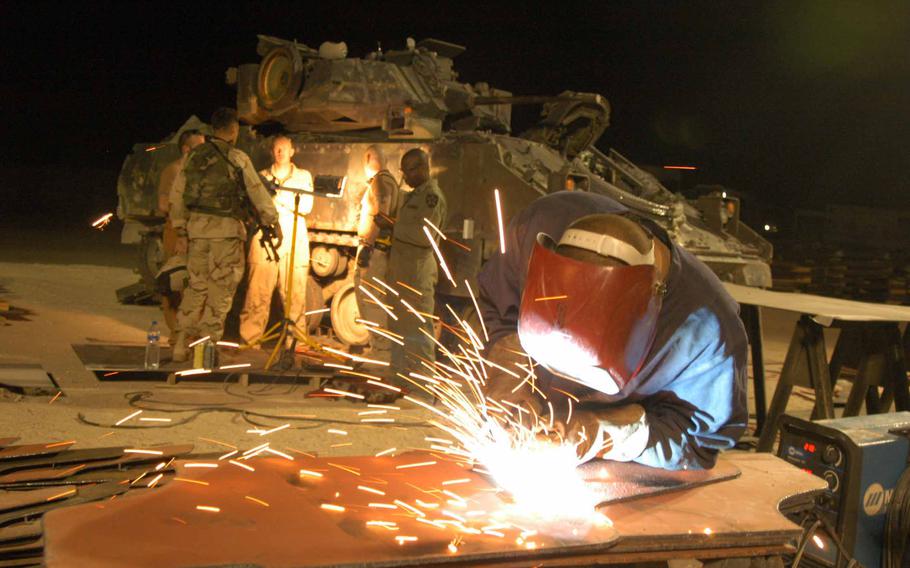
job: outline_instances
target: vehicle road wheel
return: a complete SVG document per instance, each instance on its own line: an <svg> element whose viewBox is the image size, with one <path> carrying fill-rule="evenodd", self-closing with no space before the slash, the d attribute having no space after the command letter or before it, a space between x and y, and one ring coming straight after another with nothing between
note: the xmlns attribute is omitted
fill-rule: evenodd
<svg viewBox="0 0 910 568"><path fill-rule="evenodd" d="M356 301L355 290L353 283L348 283L336 292L332 299L330 316L333 328L339 340L350 346L362 346L367 344L369 339L369 332L364 325L355 321L360 318L359 308Z"/></svg>

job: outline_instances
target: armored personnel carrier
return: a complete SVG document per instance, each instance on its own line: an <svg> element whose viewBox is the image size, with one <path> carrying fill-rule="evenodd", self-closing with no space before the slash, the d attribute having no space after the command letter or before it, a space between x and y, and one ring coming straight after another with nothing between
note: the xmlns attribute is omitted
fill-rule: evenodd
<svg viewBox="0 0 910 568"><path fill-rule="evenodd" d="M739 220L739 201L720 195L703 197L693 203L668 190L657 179L615 151L602 152L593 146L609 124L610 105L600 94L568 92L553 96L517 96L484 83L460 83L452 62L465 48L438 40L408 41L405 49L371 53L362 58L348 57L344 44L323 44L319 49L269 36L259 36L259 62L228 69L227 82L236 87L238 112L248 127L238 143L261 169L269 165L271 139L258 133L279 130L290 136L296 146L295 163L317 175L346 176L345 190L339 195L316 197L312 213L307 216L311 247L310 309L328 303L335 336L351 346L365 343L369 334L358 322L352 282L358 213L366 182L362 158L368 145L381 144L394 175L402 153L418 145L430 152L433 171L448 200L449 218L444 230L443 252L453 276L452 282L441 275L437 292L451 303L467 305L465 279L472 283L483 262L499 249L495 188L501 192L504 222L540 195L562 190L589 191L608 195L662 225L678 242L708 264L723 280L754 286L770 286L771 245ZM137 144L125 161L118 184L119 212L125 223L124 242L140 243L140 271L148 282L160 263L160 229L164 220L155 206L158 174L163 166L177 157L176 137L184 128L206 128L193 118L168 140L154 144ZM540 122L520 134L512 133L511 106L521 104L541 105Z"/></svg>

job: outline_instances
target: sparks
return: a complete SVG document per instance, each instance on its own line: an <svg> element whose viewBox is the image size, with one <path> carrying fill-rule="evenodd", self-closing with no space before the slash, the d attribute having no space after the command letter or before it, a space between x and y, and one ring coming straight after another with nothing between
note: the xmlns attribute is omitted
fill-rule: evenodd
<svg viewBox="0 0 910 568"><path fill-rule="evenodd" d="M388 316L397 321L398 317L393 312L385 303L381 301L370 291L361 284L358 288L379 306Z"/></svg>
<svg viewBox="0 0 910 568"><path fill-rule="evenodd" d="M186 347L191 348L192 348L198 345L207 341L212 337L210 336L206 336L192 342Z"/></svg>
<svg viewBox="0 0 910 568"><path fill-rule="evenodd" d="M321 509L334 512L343 512L346 510L345 507L338 505L324 503L320 505Z"/></svg>
<svg viewBox="0 0 910 568"><path fill-rule="evenodd" d="M183 464L183 467L188 468L217 468L220 466L216 463L200 462L193 462L191 463L187 463Z"/></svg>
<svg viewBox="0 0 910 568"><path fill-rule="evenodd" d="M304 316L307 316L316 314L321 313L326 313L328 312L332 309L328 307L327 308L323 308L304 312Z"/></svg>
<svg viewBox="0 0 910 568"><path fill-rule="evenodd" d="M270 507L270 504L267 502L251 496L247 495L243 497L248 500L258 504L265 507Z"/></svg>
<svg viewBox="0 0 910 568"><path fill-rule="evenodd" d="M197 505L195 508L200 511L215 513L219 513L221 511L220 507L204 505Z"/></svg>
<svg viewBox="0 0 910 568"><path fill-rule="evenodd" d="M505 241L503 217L500 193L499 189L495 189L494 194L497 216L501 254L505 254L506 250Z"/></svg>
<svg viewBox="0 0 910 568"><path fill-rule="evenodd" d="M119 426L133 418L137 416L143 412L142 410L139 410L123 418L114 424L114 426Z"/></svg>
<svg viewBox="0 0 910 568"><path fill-rule="evenodd" d="M394 453L397 449L398 448L390 448L379 452L374 455L374 457L380 457Z"/></svg>
<svg viewBox="0 0 910 568"><path fill-rule="evenodd" d="M566 299L569 297L566 295L557 295L553 296L548 296L535 298L534 301L537 302Z"/></svg>
<svg viewBox="0 0 910 568"><path fill-rule="evenodd" d="M102 230L107 226L113 217L113 213L108 212L96 220L91 224L92 227L97 229Z"/></svg>
<svg viewBox="0 0 910 568"><path fill-rule="evenodd" d="M439 261L440 265L448 279L452 283L453 287L457 288L457 284L454 280L445 260L435 240L427 227L423 227L423 231L425 234Z"/></svg>
<svg viewBox="0 0 910 568"><path fill-rule="evenodd" d="M240 348L240 344L235 342L223 341L217 341L215 345L225 347L232 348Z"/></svg>
<svg viewBox="0 0 910 568"><path fill-rule="evenodd" d="M324 477L322 473L310 470L304 469L299 469L299 476L303 477L307 477L320 478Z"/></svg>
<svg viewBox="0 0 910 568"><path fill-rule="evenodd" d="M207 486L211 485L207 482L186 478L178 477L174 477L172 481L189 483L203 486Z"/></svg>
<svg viewBox="0 0 910 568"><path fill-rule="evenodd" d="M152 455L156 455L158 456L163 455L163 451L156 450L134 449L124 449L123 452L125 454L135 454Z"/></svg>
<svg viewBox="0 0 910 568"><path fill-rule="evenodd" d="M251 472L253 472L256 470L253 467L235 460L229 460L228 463L244 469Z"/></svg>
<svg viewBox="0 0 910 568"><path fill-rule="evenodd" d="M221 370L229 370L234 369L247 368L251 367L251 363L243 363L239 364L236 364L220 366L218 369Z"/></svg>
<svg viewBox="0 0 910 568"><path fill-rule="evenodd" d="M405 469L435 465L439 462L435 461L415 462L417 463L404 464L396 466L396 469Z"/></svg>

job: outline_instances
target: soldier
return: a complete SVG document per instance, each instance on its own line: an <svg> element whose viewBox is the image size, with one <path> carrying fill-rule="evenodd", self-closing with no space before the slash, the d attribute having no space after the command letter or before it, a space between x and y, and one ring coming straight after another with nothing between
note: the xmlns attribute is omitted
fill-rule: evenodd
<svg viewBox="0 0 910 568"><path fill-rule="evenodd" d="M429 158L425 152L415 148L404 154L400 163L404 180L413 190L403 198L393 230L388 277L392 286L398 286L401 295L399 299L407 302L421 317L414 315L402 301L397 302L395 314L397 318L389 322L391 331L404 338L404 346L393 344L391 350L391 372L407 374L408 370L420 367L420 360L432 362L435 358L434 342L422 332L433 333L432 319L428 315L434 312L437 271L436 260L428 238L423 228L428 226L425 219L437 227L443 228L447 215L447 206L445 198L434 179L430 177ZM383 296L391 302L389 296Z"/></svg>
<svg viewBox="0 0 910 568"><path fill-rule="evenodd" d="M190 152L185 166L175 179L171 215L172 221L180 239L187 239L189 283L179 309L173 360L179 362L187 359L187 336L209 336L213 342L221 340L225 319L244 271L243 245L246 233L242 218L243 201L247 197L260 216L262 223L273 226L277 235L281 235L277 211L247 155L233 147L239 134L239 122L234 109L220 108L212 116L213 136Z"/></svg>
<svg viewBox="0 0 910 568"><path fill-rule="evenodd" d="M240 318L240 335L247 344L254 344L261 337L268 320L272 296L276 285L283 302L287 305L287 280L290 273L291 240L294 216L294 193L280 187L300 189L313 192L312 176L307 170L296 167L291 159L295 153L292 142L287 136L279 135L274 139L272 149L273 165L259 173L278 186L274 200L278 212L283 235L287 237L278 249L279 261L270 260L257 235L252 241L248 257L249 267L246 296ZM299 215L295 251L292 289L289 318L301 326L305 326L306 291L309 268L309 247L305 215L311 212L313 204L313 195L301 195L298 211Z"/></svg>
<svg viewBox="0 0 910 568"><path fill-rule="evenodd" d="M360 243L354 277L358 307L362 318L386 329L387 325L387 314L361 290L360 286L376 291L377 279L387 283L389 254L391 242L393 220L398 214L398 207L400 200L400 186L392 175L385 167L385 160L380 148L373 144L367 150L364 156L364 170L367 177L369 186L362 199L358 233ZM371 334L370 338L371 358L383 361L390 361L390 340L379 334Z"/></svg>
<svg viewBox="0 0 910 568"><path fill-rule="evenodd" d="M158 195L158 210L167 217L162 236L162 243L164 255L166 262L176 255L186 255L186 249L178 250L178 238L169 214L170 209L171 195L178 172L183 168L190 150L206 141L201 132L195 129L188 129L179 134L178 145L181 153L180 157L170 163L163 169L159 178ZM172 345L175 337L177 310L183 293L170 291L162 294L161 306L166 324L171 333L169 340Z"/></svg>

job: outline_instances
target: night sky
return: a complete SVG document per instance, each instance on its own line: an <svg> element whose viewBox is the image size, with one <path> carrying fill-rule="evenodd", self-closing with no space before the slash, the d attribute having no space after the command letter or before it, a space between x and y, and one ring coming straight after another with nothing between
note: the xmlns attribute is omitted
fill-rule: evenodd
<svg viewBox="0 0 910 568"><path fill-rule="evenodd" d="M819 206L825 201L908 208L907 156L910 151L910 2L589 2L576 5L563 2L539 9L533 1L511 6L422 3L378 3L355 5L324 1L315 8L289 2L231 7L169 6L165 3L22 4L6 2L0 7L3 127L0 169L46 166L80 169L116 171L134 142L159 140L194 113L206 119L216 105L233 105L234 91L223 82L226 67L256 61L256 33L292 38L317 48L323 40L345 40L352 55L363 55L381 42L385 50L403 47L406 37L434 37L467 46L468 51L455 60L462 81L483 81L518 94L556 94L565 89L599 92L612 104L611 126L598 144L603 149L613 147L641 164L693 164L700 169L688 182L719 183L748 193L758 207ZM115 187L88 187L94 199L115 202Z"/></svg>

